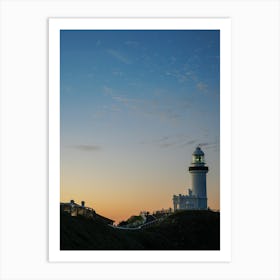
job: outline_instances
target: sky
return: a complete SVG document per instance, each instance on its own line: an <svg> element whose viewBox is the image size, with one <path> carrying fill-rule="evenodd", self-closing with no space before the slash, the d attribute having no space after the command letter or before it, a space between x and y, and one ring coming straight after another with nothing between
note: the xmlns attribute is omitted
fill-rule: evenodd
<svg viewBox="0 0 280 280"><path fill-rule="evenodd" d="M205 160L208 167L207 182L208 206L213 209L219 209L220 189L220 143L220 35L219 30L63 30L60 33L60 109L61 165L61 201L65 202L74 199L78 204L83 200L98 213L119 222L128 218L132 215L138 215L140 211L153 211L173 207L172 200L173 194L186 194L191 182L188 166L191 162L191 154L199 144L205 153Z"/></svg>

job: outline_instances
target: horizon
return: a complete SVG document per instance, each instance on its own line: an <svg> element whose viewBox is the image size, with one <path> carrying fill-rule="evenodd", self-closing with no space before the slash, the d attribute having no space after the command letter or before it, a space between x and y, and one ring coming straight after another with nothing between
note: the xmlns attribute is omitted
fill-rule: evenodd
<svg viewBox="0 0 280 280"><path fill-rule="evenodd" d="M119 223L127 220L133 216L140 216L142 213L141 212L145 212L149 215L149 214L153 214L157 212L157 211L170 210L171 208L171 213L173 213L183 211L191 211L189 212L196 211L205 211L205 209L194 210L192 209L185 209L181 210L179 209L175 211L174 212L174 208L171 207L167 209L161 208L163 209L159 209L148 211L150 210L138 212L140 213L133 213L125 218L117 221L113 220L113 224L115 225L119 224ZM69 200L71 201L60 201L60 203L71 203L72 200L73 202L73 203L77 204L82 207L82 203L80 202L84 202L84 207L87 208L91 208L98 214L105 217L106 218L111 219L111 217L106 217L100 213L96 211L95 210L92 206L93 205L87 205L86 201L82 201L78 202L74 199ZM212 208L208 207L207 211L208 210L216 212L220 212L220 209Z"/></svg>
<svg viewBox="0 0 280 280"><path fill-rule="evenodd" d="M119 222L143 211L151 212L163 209L173 208L172 201L173 194L186 194L190 184L190 177L187 168L191 162L192 153L199 144L205 153L205 160L209 170L207 177L207 186L208 206L212 209L220 209L220 47L220 35L218 30L97 30L61 30L60 35L60 55L61 83L60 87L61 125L61 177L60 200L67 202L73 199L77 202L85 201L87 206L92 208L99 214Z"/></svg>

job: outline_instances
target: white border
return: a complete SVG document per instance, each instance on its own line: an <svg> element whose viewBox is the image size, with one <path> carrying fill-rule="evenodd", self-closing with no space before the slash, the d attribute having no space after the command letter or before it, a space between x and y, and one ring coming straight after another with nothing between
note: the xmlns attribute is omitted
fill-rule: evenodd
<svg viewBox="0 0 280 280"><path fill-rule="evenodd" d="M87 261L100 262L107 262L111 261L120 262L139 262L143 261L148 262L218 262L229 262L231 258L231 154L231 46L231 20L228 18L205 18L201 19L181 18L106 18L84 19L65 19L51 18L49 21L49 261L56 262L83 262ZM59 98L60 94L60 71L59 67L60 63L60 29L106 30L107 29L113 30L160 29L202 29L207 30L214 29L220 29L220 44L221 48L220 59L221 63L220 68L221 77L220 81L220 102L221 106L220 115L220 153L221 157L220 166L220 197L221 201L220 205L221 213L221 250L217 251L60 251L59 224L60 172L60 102Z"/></svg>

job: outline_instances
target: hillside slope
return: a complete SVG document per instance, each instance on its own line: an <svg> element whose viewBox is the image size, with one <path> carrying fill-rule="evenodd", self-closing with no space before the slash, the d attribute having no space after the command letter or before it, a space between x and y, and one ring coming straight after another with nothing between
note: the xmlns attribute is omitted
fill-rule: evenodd
<svg viewBox="0 0 280 280"><path fill-rule="evenodd" d="M138 230L120 230L109 226L99 221L90 220L83 217L73 217L61 214L61 229L60 244L61 250L219 250L220 246L220 214L212 211L181 211L171 215L161 222L149 228Z"/></svg>

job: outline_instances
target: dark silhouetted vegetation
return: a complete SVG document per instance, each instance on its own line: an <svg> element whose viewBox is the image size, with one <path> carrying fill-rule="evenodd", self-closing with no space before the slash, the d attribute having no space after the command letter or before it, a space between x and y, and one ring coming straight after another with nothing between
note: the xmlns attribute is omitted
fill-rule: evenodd
<svg viewBox="0 0 280 280"><path fill-rule="evenodd" d="M94 220L83 217L72 217L61 213L61 229L60 244L61 250L220 250L220 213L207 210L205 211L180 211L167 217L162 221L148 228L137 230L123 230L111 227L98 220Z"/></svg>

